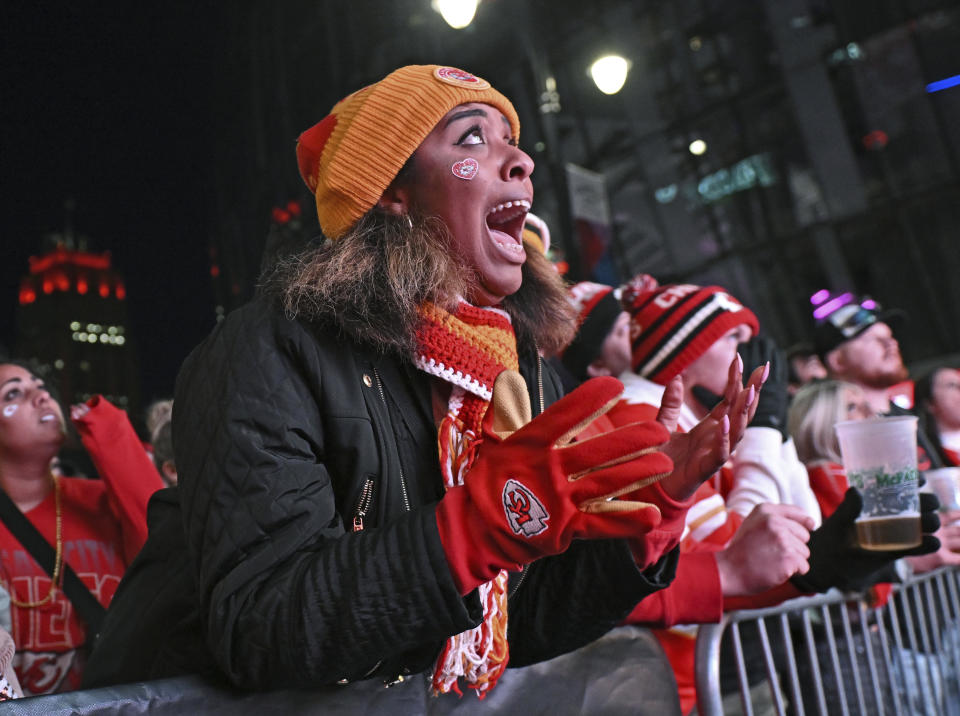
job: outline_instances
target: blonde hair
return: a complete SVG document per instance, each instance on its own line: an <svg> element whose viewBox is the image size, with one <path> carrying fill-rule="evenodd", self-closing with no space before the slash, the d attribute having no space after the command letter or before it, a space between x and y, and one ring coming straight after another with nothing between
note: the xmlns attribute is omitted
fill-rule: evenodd
<svg viewBox="0 0 960 716"><path fill-rule="evenodd" d="M788 412L788 430L794 441L799 459L806 465L819 461L842 462L839 445L834 427L838 422L846 419L845 391L849 389L860 390L856 385L845 381L834 380L812 381L799 389L794 397Z"/></svg>

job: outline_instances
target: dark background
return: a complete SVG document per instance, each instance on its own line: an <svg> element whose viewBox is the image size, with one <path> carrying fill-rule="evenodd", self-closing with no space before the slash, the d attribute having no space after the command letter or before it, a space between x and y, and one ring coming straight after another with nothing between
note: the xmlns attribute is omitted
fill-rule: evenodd
<svg viewBox="0 0 960 716"><path fill-rule="evenodd" d="M173 378L185 353L213 326L213 300L206 257L209 239L211 135L216 129L218 111L210 102L212 12L199 3L195 12L157 4L103 3L4 4L2 25L3 79L0 139L0 227L3 237L0 288L0 343L15 349L15 308L20 277L27 272L27 256L40 254L44 234L64 230L69 212L76 232L87 237L90 251L111 251L114 263L126 277L128 310L137 343L146 398L172 392ZM72 213L64 209L68 198L76 204Z"/></svg>

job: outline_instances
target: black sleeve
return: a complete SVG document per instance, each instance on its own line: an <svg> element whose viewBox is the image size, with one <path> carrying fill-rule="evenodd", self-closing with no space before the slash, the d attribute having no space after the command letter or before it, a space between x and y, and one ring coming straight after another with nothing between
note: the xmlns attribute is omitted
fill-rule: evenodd
<svg viewBox="0 0 960 716"><path fill-rule="evenodd" d="M209 339L189 357L176 384L174 433L188 555L197 573L198 600L207 643L218 665L235 685L248 688L301 687L359 678L375 670L379 663L418 646L437 648L446 637L477 625L481 617L478 601L459 597L438 538L433 507L414 509L379 527L358 532L346 531L336 505L342 501L333 464L360 457L335 455L325 432L329 392L345 390L343 384L323 384L322 347L303 327L256 302L223 322ZM356 417L337 415L339 425L350 425L357 445L375 445L373 426L360 401L338 400L348 410L359 402Z"/></svg>
<svg viewBox="0 0 960 716"><path fill-rule="evenodd" d="M510 666L520 666L545 660L578 648L598 638L622 621L644 597L669 585L675 575L680 548L674 549L644 571L638 570L626 540L598 540L594 541L575 541L565 553L531 563L509 602L509 622Z"/></svg>

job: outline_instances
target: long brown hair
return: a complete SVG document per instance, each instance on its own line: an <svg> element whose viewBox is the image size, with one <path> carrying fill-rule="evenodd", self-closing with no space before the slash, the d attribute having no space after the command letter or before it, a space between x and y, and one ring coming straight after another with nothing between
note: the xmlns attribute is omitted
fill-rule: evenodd
<svg viewBox="0 0 960 716"><path fill-rule="evenodd" d="M416 347L416 332L420 322L418 309L426 300L453 311L459 296L467 296L479 280L472 270L463 267L450 252L450 235L444 223L435 217L394 217L374 207L342 238L281 260L262 282L262 291L278 299L289 317L335 327L359 342L383 351L412 357ZM520 348L536 347L548 354L560 349L571 337L574 330L574 314L566 298L563 282L548 260L536 249L528 244L521 288L503 301L503 306L511 315Z"/></svg>

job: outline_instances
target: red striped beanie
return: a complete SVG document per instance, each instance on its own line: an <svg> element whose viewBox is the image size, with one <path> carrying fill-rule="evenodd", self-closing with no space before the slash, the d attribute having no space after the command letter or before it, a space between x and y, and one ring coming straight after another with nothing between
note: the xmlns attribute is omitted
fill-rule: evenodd
<svg viewBox="0 0 960 716"><path fill-rule="evenodd" d="M757 333L759 329L758 319L752 312L719 286L674 285L662 286L636 296L627 308L631 315L632 368L639 375L663 386L704 353L729 330L744 323Z"/></svg>

